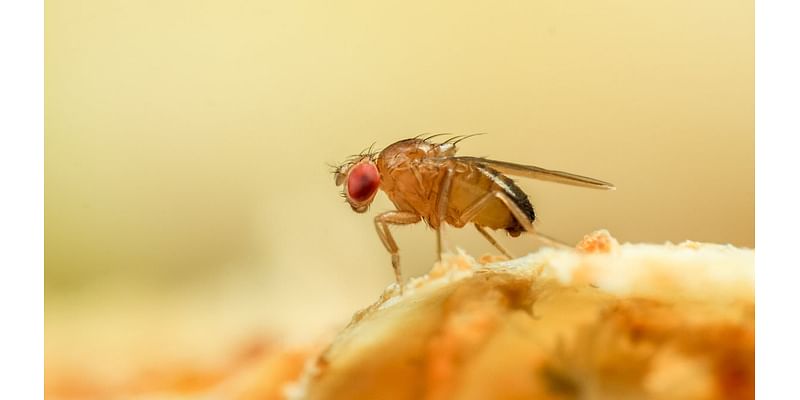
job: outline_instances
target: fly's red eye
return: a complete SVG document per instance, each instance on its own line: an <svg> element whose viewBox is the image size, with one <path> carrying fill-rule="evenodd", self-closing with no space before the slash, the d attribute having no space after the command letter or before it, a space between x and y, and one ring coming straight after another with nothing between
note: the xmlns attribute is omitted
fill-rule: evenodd
<svg viewBox="0 0 800 400"><path fill-rule="evenodd" d="M363 202L369 199L378 189L380 182L380 178L376 166L370 162L365 162L354 167L348 175L347 188L349 198L357 202Z"/></svg>

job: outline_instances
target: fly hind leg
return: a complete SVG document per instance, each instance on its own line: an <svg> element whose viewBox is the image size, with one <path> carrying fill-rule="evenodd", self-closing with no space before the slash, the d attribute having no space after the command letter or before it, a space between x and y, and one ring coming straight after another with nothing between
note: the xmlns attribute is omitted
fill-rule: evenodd
<svg viewBox="0 0 800 400"><path fill-rule="evenodd" d="M396 280L402 294L403 291L402 274L401 275L399 256L399 249L396 242L392 236L388 225L405 225L417 223L421 220L420 216L411 212L395 211L387 211L375 217L374 221L377 233L387 251L391 254L392 260L392 266L394 270Z"/></svg>
<svg viewBox="0 0 800 400"><path fill-rule="evenodd" d="M478 224L474 224L475 227L487 241L488 241L499 251L508 258L511 259L514 257L501 245L487 232L483 226Z"/></svg>
<svg viewBox="0 0 800 400"><path fill-rule="evenodd" d="M535 231L532 222L527 217L520 207L504 192L495 192L495 196L500 199L514 216L526 232L533 234L539 241L551 246L565 248L572 248L572 247L548 236L541 234Z"/></svg>
<svg viewBox="0 0 800 400"><path fill-rule="evenodd" d="M459 217L459 221L463 224L470 222L489 202L495 198L497 192L493 191L487 193L464 210ZM513 258L508 251L493 238L485 229L482 225L475 223L474 225L478 232L498 250L504 255L510 259Z"/></svg>

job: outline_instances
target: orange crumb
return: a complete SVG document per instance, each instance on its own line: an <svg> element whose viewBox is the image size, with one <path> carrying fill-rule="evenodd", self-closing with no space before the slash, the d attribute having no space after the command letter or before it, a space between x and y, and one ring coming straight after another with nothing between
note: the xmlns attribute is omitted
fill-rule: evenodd
<svg viewBox="0 0 800 400"><path fill-rule="evenodd" d="M599 230L587 235L585 235L581 242L580 241L576 247L577 250L586 253L609 253L615 251L619 248L619 242L606 230Z"/></svg>

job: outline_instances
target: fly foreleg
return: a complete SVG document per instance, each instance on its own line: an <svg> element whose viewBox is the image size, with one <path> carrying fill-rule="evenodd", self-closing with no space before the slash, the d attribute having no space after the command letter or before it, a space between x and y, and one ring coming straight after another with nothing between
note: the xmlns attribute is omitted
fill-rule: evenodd
<svg viewBox="0 0 800 400"><path fill-rule="evenodd" d="M399 249L389 229L389 225L405 225L417 223L421 220L420 216L414 213L401 211L387 211L375 217L374 221L377 233L387 251L391 254L392 260L392 266L394 270L396 280L401 292L403 291L402 276L400 268L399 253Z"/></svg>

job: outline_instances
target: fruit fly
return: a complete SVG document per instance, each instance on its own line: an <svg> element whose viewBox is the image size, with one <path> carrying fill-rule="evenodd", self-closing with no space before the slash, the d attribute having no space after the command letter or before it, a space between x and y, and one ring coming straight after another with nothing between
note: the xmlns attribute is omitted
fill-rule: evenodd
<svg viewBox="0 0 800 400"><path fill-rule="evenodd" d="M509 254L485 229L504 230L514 238L524 232L535 233L533 226L536 216L529 198L507 175L523 177L597 189L614 189L613 184L587 177L538 167L476 157L456 155L458 142L474 135L456 136L439 143L430 140L443 135L434 135L423 138L419 137L398 141L378 152L373 152L372 148L352 157L333 170L336 186L343 186L342 195L356 213L366 212L380 188L387 196L397 209L378 214L374 219L375 228L382 243L390 254L396 280L402 291L399 250L389 226L414 224L423 221L436 231L438 256L441 260L442 248L441 231L444 224L459 228L472 223L480 234L499 251L510 258Z"/></svg>

